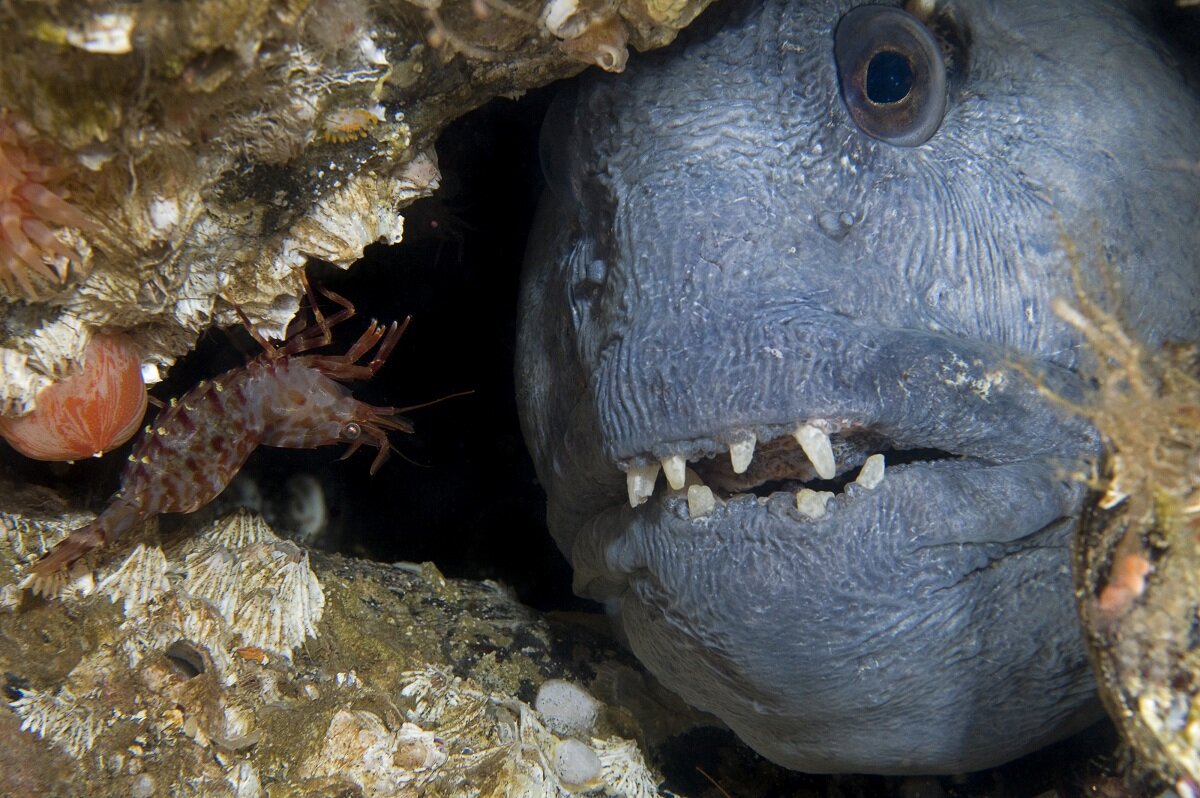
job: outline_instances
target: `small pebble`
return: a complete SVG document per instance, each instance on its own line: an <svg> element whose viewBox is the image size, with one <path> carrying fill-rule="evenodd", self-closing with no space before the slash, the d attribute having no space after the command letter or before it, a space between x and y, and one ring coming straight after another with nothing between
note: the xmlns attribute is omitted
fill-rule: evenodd
<svg viewBox="0 0 1200 798"><path fill-rule="evenodd" d="M155 781L150 775L143 773L133 780L129 790L130 798L154 798L156 787Z"/></svg>
<svg viewBox="0 0 1200 798"><path fill-rule="evenodd" d="M598 784L602 773L602 764L596 752L586 744L572 738L560 742L555 749L553 766L556 774L567 787L572 789L589 788Z"/></svg>
<svg viewBox="0 0 1200 798"><path fill-rule="evenodd" d="M534 705L549 730L560 736L569 737L588 737L595 725L601 705L584 689L568 681L551 678L541 685L535 698Z"/></svg>

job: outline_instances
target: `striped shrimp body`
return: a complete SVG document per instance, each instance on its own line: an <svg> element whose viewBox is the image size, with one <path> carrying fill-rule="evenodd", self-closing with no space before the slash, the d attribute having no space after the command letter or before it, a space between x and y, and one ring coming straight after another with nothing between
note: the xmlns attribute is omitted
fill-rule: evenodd
<svg viewBox="0 0 1200 798"><path fill-rule="evenodd" d="M317 328L301 331L277 347L249 329L265 351L245 365L203 382L175 400L143 432L122 475L120 489L97 519L72 533L34 566L27 584L35 593L56 594L72 564L90 551L116 539L146 519L167 512L185 513L195 511L215 498L226 487L258 445L292 448L308 448L348 442L347 457L366 443L379 449L369 472L376 473L391 449L387 430L412 431L411 425L394 408L373 406L354 399L342 380L370 379L384 363L408 324L383 327L374 321L345 355L301 354L330 342L330 328L355 313L348 301L329 291L322 292L343 307L326 320L316 310ZM358 363L378 344L377 352L367 364Z"/></svg>

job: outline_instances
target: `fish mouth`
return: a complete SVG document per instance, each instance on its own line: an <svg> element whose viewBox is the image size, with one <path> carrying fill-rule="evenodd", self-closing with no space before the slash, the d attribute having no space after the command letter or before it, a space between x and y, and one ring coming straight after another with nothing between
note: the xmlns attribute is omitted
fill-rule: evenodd
<svg viewBox="0 0 1200 798"><path fill-rule="evenodd" d="M783 429L773 425L754 432L729 433L719 436L732 441L723 453L711 445L711 438L664 446L671 454L652 460L648 456L631 460L624 464L628 502L633 509L652 499L661 473L668 495L685 497L690 518L706 517L720 504L749 496L761 501L776 500L785 494L793 499L798 521L824 518L829 501L846 493L850 484L861 490L875 490L883 481L888 470L913 464L951 460L966 461L969 456L934 447L902 448L865 424L841 420L809 419Z"/></svg>
<svg viewBox="0 0 1200 798"><path fill-rule="evenodd" d="M600 380L593 384L608 450L595 465L606 469L603 496L588 501L569 547L576 592L617 605L630 647L655 675L693 706L714 713L769 759L803 771L925 772L932 761L970 770L988 767L1061 737L1091 705L1091 684L1075 627L1067 551L1084 491L1073 475L1098 446L1095 431L1046 392L1076 400L1082 383L1068 367L1025 361L997 344L925 334L846 328L836 342L853 356L801 372L781 367L811 351L811 338L757 360L742 356L743 373L761 375L748 391L704 389L702 382L721 370L694 358L656 359L658 373L637 373L637 361L611 358L626 386L656 386L650 394L607 394ZM1034 685L1070 684L1035 713L1024 700ZM989 748L994 718L1019 744ZM920 729L924 759L914 759L912 729ZM960 697L962 710L943 704L946 693ZM713 347L715 361L728 361L729 348ZM630 335L643 348L656 345L647 335Z"/></svg>
<svg viewBox="0 0 1200 798"><path fill-rule="evenodd" d="M603 431L611 466L624 474L626 503L635 513L659 494L686 499L689 517L701 519L725 502L750 498L777 503L788 496L795 521L820 520L833 499L875 490L893 469L1019 467L1024 463L1064 474L1043 489L1062 490L1096 447L1095 431L1066 407L1083 393L1082 381L1069 366L1038 361L993 342L933 334L917 330L880 331L841 325L836 339L846 358L824 362L812 353L832 338L828 329L810 325L800 329L787 349L776 346L742 372L762 376L751 390L722 395L703 379L721 370L705 362L669 362L670 373L643 374L625 384L680 385L671 395L661 390L654 400L601 392L602 419L616 419ZM807 370L786 367L798 363L816 366ZM751 349L743 345L724 347L726 351Z"/></svg>

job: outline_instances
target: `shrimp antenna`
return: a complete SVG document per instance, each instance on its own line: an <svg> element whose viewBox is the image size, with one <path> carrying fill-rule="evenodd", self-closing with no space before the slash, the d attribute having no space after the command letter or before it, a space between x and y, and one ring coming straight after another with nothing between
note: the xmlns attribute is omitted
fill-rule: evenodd
<svg viewBox="0 0 1200 798"><path fill-rule="evenodd" d="M421 409L438 404L451 399L474 394L474 388L465 390L445 395L439 398L417 404L402 407L392 408L397 413L406 413L413 410Z"/></svg>

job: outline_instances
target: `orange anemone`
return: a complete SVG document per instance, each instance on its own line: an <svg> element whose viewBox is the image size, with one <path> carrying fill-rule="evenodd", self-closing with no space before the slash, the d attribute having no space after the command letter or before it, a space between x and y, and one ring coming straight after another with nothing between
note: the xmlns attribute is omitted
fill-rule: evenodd
<svg viewBox="0 0 1200 798"><path fill-rule="evenodd" d="M147 396L142 376L138 346L128 336L121 334L96 334L85 349L82 371L39 392L35 411L19 418L0 418L0 433L16 450L29 457L40 460L69 461L100 455L119 446L130 438L139 426L146 410Z"/></svg>
<svg viewBox="0 0 1200 798"><path fill-rule="evenodd" d="M62 228L92 229L93 225L85 214L67 201L67 194L55 185L62 171L43 164L29 147L24 145L10 116L0 108L0 296L33 300L42 298L46 284L58 289L66 282L68 265L79 265L80 255L60 238L57 231Z"/></svg>

